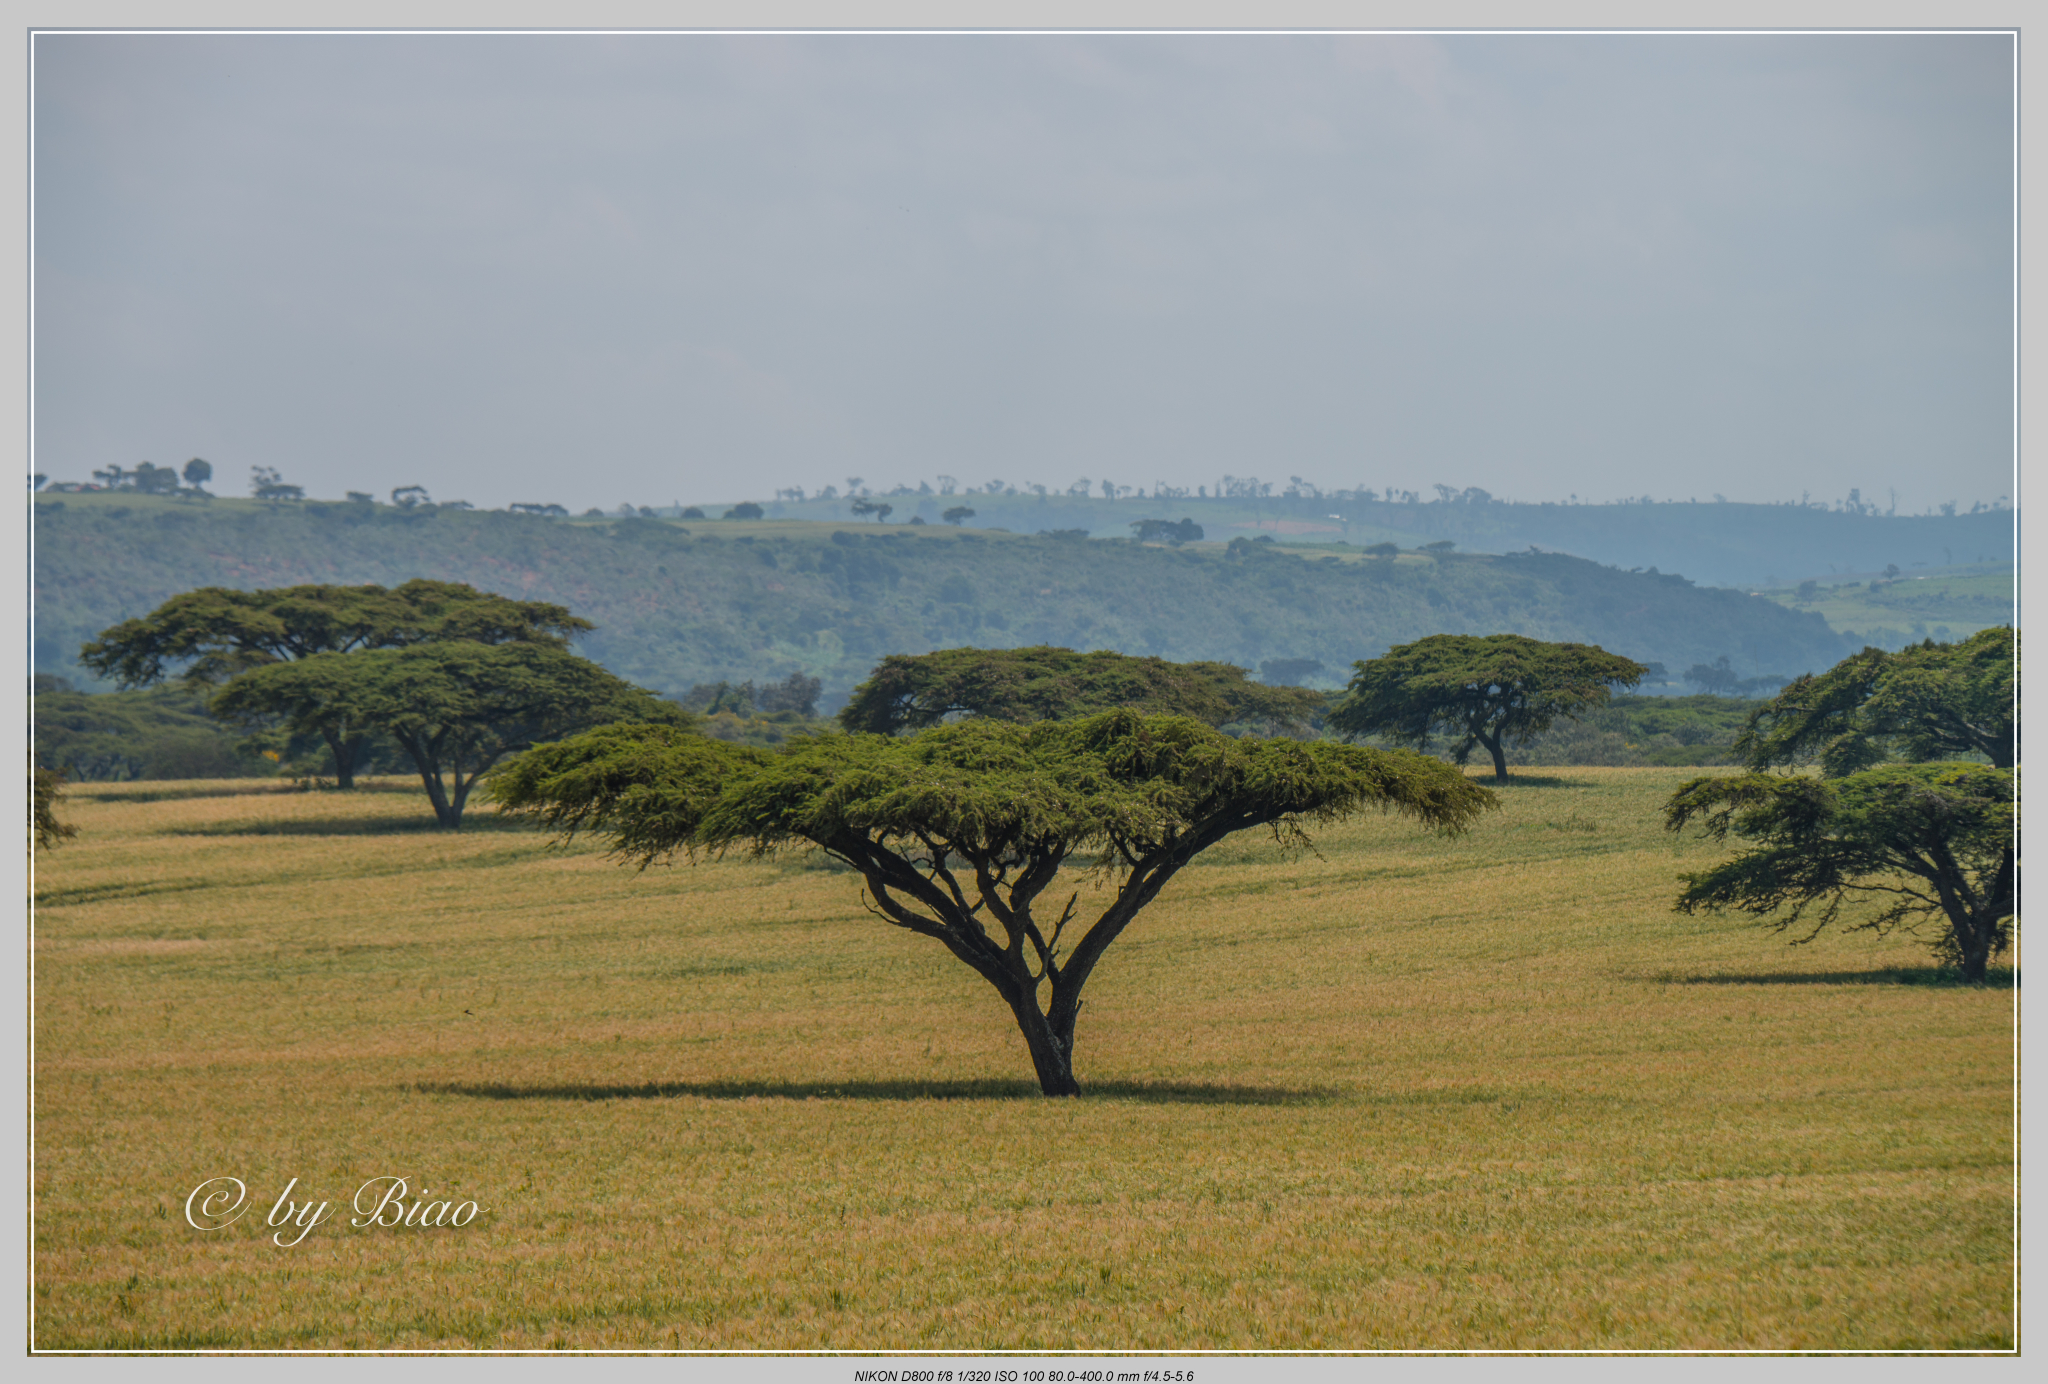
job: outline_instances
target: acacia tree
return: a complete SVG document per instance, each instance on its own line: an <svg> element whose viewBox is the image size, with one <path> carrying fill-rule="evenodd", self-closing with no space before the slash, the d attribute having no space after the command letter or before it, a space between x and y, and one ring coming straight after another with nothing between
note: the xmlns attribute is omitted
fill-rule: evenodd
<svg viewBox="0 0 2048 1384"><path fill-rule="evenodd" d="M559 605L510 599L462 584L416 579L396 587L313 585L250 591L210 587L175 595L147 616L117 624L83 647L79 661L126 690L162 683L179 663L186 682L214 686L257 667L328 653L399 647L444 640L484 643L531 642L564 646L571 636L594 626ZM336 716L321 719L318 730L334 757L337 785L352 788L368 725Z"/></svg>
<svg viewBox="0 0 2048 1384"><path fill-rule="evenodd" d="M1481 636L1439 634L1396 647L1379 659L1358 662L1344 699L1330 713L1327 724L1341 733L1356 736L1375 734L1421 747L1437 732L1456 737L1449 750L1455 763L1465 765L1473 748L1484 747L1492 758L1497 782L1508 781L1505 746L1524 744L1562 717L1570 719L1606 704L1613 688L1636 686L1646 670L1641 664L1592 645L1543 642L1512 634Z"/></svg>
<svg viewBox="0 0 2048 1384"><path fill-rule="evenodd" d="M934 726L952 717L980 717L1019 722L1065 719L1125 706L1146 713L1188 716L1213 726L1254 720L1278 729L1299 730L1322 705L1322 694L1307 689L1252 683L1246 669L1218 662L1177 663L1107 651L1080 653L1064 648L1039 646L996 650L956 648L919 655L888 655L855 690L838 717L845 729L885 734Z"/></svg>
<svg viewBox="0 0 2048 1384"><path fill-rule="evenodd" d="M1494 800L1450 766L1407 752L1277 740L1234 740L1188 718L1144 716L1126 709L1074 720L1023 725L980 719L929 729L913 737L825 735L768 752L651 726L612 726L526 752L493 776L485 790L505 810L532 815L566 839L587 831L609 838L616 855L645 865L671 854L815 846L863 874L868 909L883 921L938 942L995 988L1020 1028L1045 1095L1074 1095L1073 1043L1083 988L1108 948L1188 861L1233 832L1265 826L1282 847L1307 847L1306 827L1374 807L1410 815L1429 828L1458 833ZM1117 884L1113 899L1082 931L1078 890L1060 889L1062 867L1082 851Z"/></svg>
<svg viewBox="0 0 2048 1384"><path fill-rule="evenodd" d="M1828 777L1845 776L1899 754L1910 760L1934 760L1981 754L2001 769L2016 765L2016 631L2011 626L1986 629L1957 644L1937 644L1933 640L1892 653L1870 646L1821 675L1802 675L1753 713L1734 750L1753 771L1816 759Z"/></svg>
<svg viewBox="0 0 2048 1384"><path fill-rule="evenodd" d="M457 641L344 654L326 653L255 669L234 679L212 700L211 709L220 718L253 727L281 721L295 733L328 733L333 726L370 727L391 734L414 762L441 826L458 830L467 799L478 778L507 754L609 721L630 721L685 726L694 720L680 708L551 643L486 644Z"/></svg>
<svg viewBox="0 0 2048 1384"><path fill-rule="evenodd" d="M1762 774L1692 780L1666 804L1666 826L1675 832L1696 821L1717 842L1733 835L1754 845L1713 869L1686 875L1676 907L1682 912L1734 910L1760 916L1782 914L1772 925L1777 932L1793 928L1817 909L1812 928L1795 941L1807 941L1841 917L1845 904L1866 898L1879 906L1852 926L1880 933L1933 921L1942 928L1934 950L1971 980L1982 981L1989 958L2007 951L2015 905L2015 776L2011 770L1968 763L1888 765L1832 779Z"/></svg>

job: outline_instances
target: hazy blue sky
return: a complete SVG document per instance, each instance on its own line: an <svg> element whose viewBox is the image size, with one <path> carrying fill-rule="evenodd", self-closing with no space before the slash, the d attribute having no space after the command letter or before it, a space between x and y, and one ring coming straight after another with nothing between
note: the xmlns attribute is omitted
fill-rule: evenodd
<svg viewBox="0 0 2048 1384"><path fill-rule="evenodd" d="M2011 41L2003 36L1015 37L44 36L35 41L37 469L77 481L99 466L207 457L230 494L261 464L323 496L414 483L479 504L721 501L865 479L1206 484L1226 473L1340 486L1480 485L1505 498L1898 495L1901 512L2011 492Z"/></svg>

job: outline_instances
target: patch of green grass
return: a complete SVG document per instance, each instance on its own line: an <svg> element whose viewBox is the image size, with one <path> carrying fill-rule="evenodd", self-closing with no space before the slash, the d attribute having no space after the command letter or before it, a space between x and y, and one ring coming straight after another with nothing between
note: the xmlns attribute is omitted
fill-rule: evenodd
<svg viewBox="0 0 2048 1384"><path fill-rule="evenodd" d="M1803 596L1798 588L1774 589L1758 593L1791 608L1818 612L1837 633L1853 634L1862 641L1891 647L1932 637L1939 642L1958 642L1985 628L2013 623L2015 611L2014 567L2010 563L1981 567L1904 572L1895 581L1879 577L1858 581L1816 582L1812 593Z"/></svg>

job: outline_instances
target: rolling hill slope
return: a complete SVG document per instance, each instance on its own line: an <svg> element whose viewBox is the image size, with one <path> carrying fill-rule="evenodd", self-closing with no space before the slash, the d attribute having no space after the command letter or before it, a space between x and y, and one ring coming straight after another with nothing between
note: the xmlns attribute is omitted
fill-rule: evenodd
<svg viewBox="0 0 2048 1384"><path fill-rule="evenodd" d="M498 512L320 503L284 505L79 494L37 503L35 531L35 669L99 687L75 662L79 645L119 619L142 615L173 593L205 585L251 588L314 582L392 584L414 576L460 581L515 596L561 602L599 625L579 646L618 674L673 695L703 680L780 677L797 668L843 694L884 654L961 645L1060 645L1243 663L1305 658L1325 665L1309 682L1337 686L1353 661L1428 633L1506 631L1595 644L1678 671L1725 654L1744 675L1823 669L1850 651L1820 617L1733 590L1698 587L1677 574L1629 573L1558 554L1483 555L1403 553L1393 559L1303 552L1249 540L1178 548L925 527L762 521L560 520Z"/></svg>

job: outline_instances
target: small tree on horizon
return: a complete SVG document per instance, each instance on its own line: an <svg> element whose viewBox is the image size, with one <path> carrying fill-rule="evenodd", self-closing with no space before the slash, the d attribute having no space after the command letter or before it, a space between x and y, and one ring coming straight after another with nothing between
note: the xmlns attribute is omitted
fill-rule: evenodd
<svg viewBox="0 0 2048 1384"><path fill-rule="evenodd" d="M302 486L283 482L280 473L273 467L253 466L251 470L251 493L255 498L275 504L282 501L297 501L305 498Z"/></svg>
<svg viewBox="0 0 2048 1384"><path fill-rule="evenodd" d="M828 735L765 752L658 727L612 726L529 751L492 776L486 791L504 810L532 816L565 839L587 831L609 839L615 855L644 867L660 858L743 849L759 857L790 847L816 847L863 875L867 910L882 921L937 942L996 989L1020 1029L1044 1095L1078 1095L1072 1055L1083 988L1109 947L1190 860L1233 833L1262 826L1282 848L1308 848L1307 825L1334 822L1371 807L1398 812L1455 835L1492 804L1491 796L1449 766L1406 752L1276 740L1233 740L1193 720L1120 710L1071 721L1020 725L983 719L928 730L913 738ZM1063 866L1081 851L1118 886L1110 903L1081 930L1077 889L1059 887Z"/></svg>

